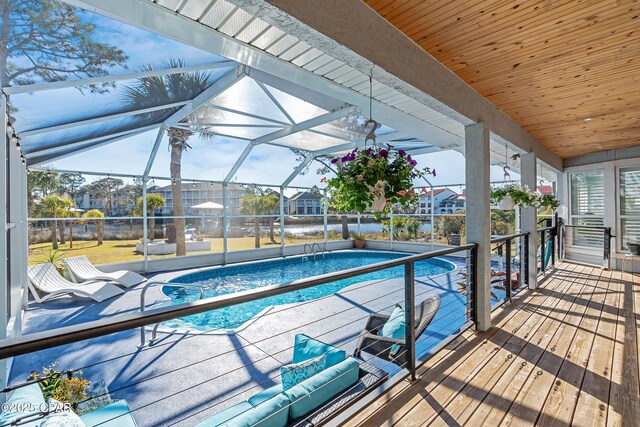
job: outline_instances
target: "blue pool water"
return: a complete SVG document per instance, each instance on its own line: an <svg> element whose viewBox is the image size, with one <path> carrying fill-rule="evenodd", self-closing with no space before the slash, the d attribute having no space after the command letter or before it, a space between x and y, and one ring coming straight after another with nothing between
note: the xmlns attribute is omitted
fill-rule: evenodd
<svg viewBox="0 0 640 427"><path fill-rule="evenodd" d="M205 290L205 297L210 297L228 294L291 281L395 259L407 256L408 254L390 252L349 251L345 252L326 253L324 258L318 254L314 262L312 257L305 261L300 257L287 258L212 269L184 275L170 281L176 283L185 283L201 285ZM165 323L166 327L188 327L198 329L236 328L269 306L303 302L331 295L350 285L365 281L403 277L404 270L401 266L315 287L271 297L201 314L184 317L178 321ZM421 277L441 274L455 269L453 263L440 259L423 260L415 264L416 277ZM200 292L165 285L163 292L170 298L174 305L197 299Z"/></svg>

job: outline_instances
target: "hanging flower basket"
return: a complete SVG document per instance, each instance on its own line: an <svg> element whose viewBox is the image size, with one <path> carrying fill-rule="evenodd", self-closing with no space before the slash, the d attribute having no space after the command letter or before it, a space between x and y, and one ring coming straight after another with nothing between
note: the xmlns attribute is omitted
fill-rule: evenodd
<svg viewBox="0 0 640 427"><path fill-rule="evenodd" d="M512 210L516 205L520 207L530 207L541 208L541 207L554 209L559 206L559 202L555 195L547 194L542 195L538 192L531 192L527 186L521 186L513 184L506 186L492 189L490 198L499 204L499 208L503 210Z"/></svg>
<svg viewBox="0 0 640 427"><path fill-rule="evenodd" d="M513 199L510 195L506 195L503 200L499 203L499 209L504 210L514 210L515 208L515 203Z"/></svg>
<svg viewBox="0 0 640 427"><path fill-rule="evenodd" d="M329 202L331 206L340 212L347 212L356 211L362 213L370 210L378 215L388 212L391 205L398 204L405 207L415 204L419 197L412 188L414 179L430 174L435 175L435 171L428 168L420 169L416 168L417 162L402 150L395 150L388 144L387 148L373 147L360 150L356 149L342 157L332 159L331 163L337 166L337 172L335 177L330 179L323 178L322 182L327 182L331 197Z"/></svg>

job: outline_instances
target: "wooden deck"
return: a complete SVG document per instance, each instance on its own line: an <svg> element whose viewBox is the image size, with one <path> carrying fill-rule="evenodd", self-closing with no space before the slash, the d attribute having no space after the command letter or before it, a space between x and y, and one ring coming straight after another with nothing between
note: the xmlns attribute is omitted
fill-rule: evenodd
<svg viewBox="0 0 640 427"><path fill-rule="evenodd" d="M419 369L419 379L414 383L403 381L373 402L347 424L355 426L506 426L547 425L566 426L609 425L640 426L639 343L640 277L581 265L562 263L541 285L538 290L520 293L512 303L494 315L494 328L484 333L469 331Z"/></svg>

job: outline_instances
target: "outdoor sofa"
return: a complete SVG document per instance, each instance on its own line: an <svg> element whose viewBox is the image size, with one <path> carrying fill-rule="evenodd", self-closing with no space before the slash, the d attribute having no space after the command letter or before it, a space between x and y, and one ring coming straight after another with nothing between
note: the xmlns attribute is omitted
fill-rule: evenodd
<svg viewBox="0 0 640 427"><path fill-rule="evenodd" d="M347 357L344 350L327 344L303 334L297 334L294 341L293 364L298 364L324 357L326 361L325 369L312 375L289 388L285 389L281 383L272 386L198 424L197 427L215 427L219 426L232 427L249 426L264 427L303 426L317 426L327 421L382 382L386 380L388 374L354 357Z"/></svg>

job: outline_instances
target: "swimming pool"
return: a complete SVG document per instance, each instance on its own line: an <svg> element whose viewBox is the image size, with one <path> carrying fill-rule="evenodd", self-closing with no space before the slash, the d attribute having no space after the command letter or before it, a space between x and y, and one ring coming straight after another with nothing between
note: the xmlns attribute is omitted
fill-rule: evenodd
<svg viewBox="0 0 640 427"><path fill-rule="evenodd" d="M220 267L183 275L171 280L170 282L196 284L202 286L205 291L205 297L213 297L291 281L400 258L410 255L406 253L362 251L344 251L338 252L326 253L324 257L317 255L315 260L311 257L294 257L250 263L233 266ZM400 266L356 277L246 303L209 312L185 317L165 323L164 327L175 328L190 328L202 330L236 328L270 306L303 302L331 295L350 285L370 280L377 280L404 277L404 268ZM455 265L445 260L435 258L415 263L416 277L441 274L455 269ZM172 304L178 304L197 299L200 292L165 285L162 292L171 299Z"/></svg>

